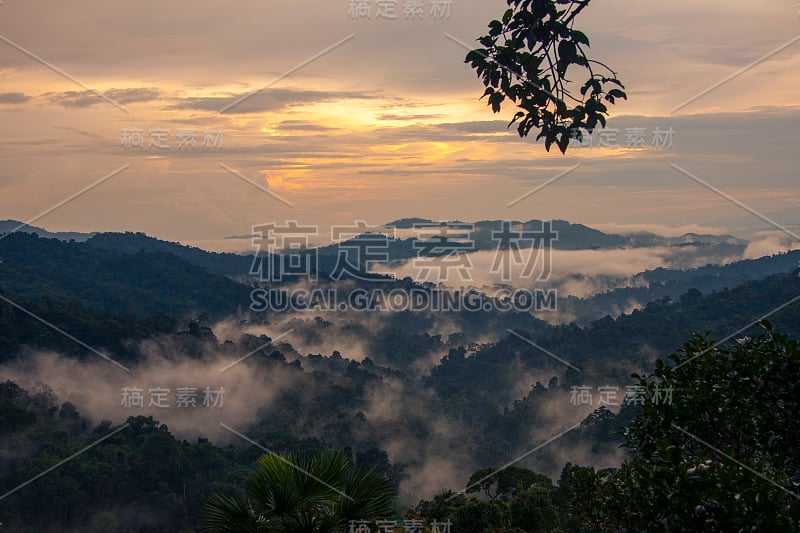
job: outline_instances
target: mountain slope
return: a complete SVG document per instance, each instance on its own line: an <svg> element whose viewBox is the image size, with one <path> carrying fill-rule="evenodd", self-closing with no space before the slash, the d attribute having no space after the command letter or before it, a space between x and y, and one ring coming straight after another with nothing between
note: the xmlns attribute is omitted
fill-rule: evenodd
<svg viewBox="0 0 800 533"><path fill-rule="evenodd" d="M21 298L35 300L45 297L64 299L76 299L99 310L117 313L125 312L143 316L161 313L175 316L206 311L216 316L234 315L238 306L248 304L250 291L247 286L237 283L224 276L212 273L173 254L161 251L127 254L95 247L87 243L69 243L25 233L17 233L0 240L0 287Z"/></svg>
<svg viewBox="0 0 800 533"><path fill-rule="evenodd" d="M64 241L74 240L77 242L83 242L92 237L96 233L66 232L51 232L39 227L26 225L22 222L15 220L0 220L0 235L10 232L15 231L35 234L41 237L56 239Z"/></svg>

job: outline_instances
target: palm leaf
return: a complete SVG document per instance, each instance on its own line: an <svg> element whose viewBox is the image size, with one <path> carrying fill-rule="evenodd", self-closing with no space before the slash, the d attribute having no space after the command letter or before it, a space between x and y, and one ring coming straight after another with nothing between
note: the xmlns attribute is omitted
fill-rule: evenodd
<svg viewBox="0 0 800 533"><path fill-rule="evenodd" d="M255 471L247 483L246 489L249 505L234 497L214 496L207 502L202 524L204 531L224 533L232 532L331 533L346 529L351 521L393 517L394 490L386 477L374 469L356 469L347 456L340 452L328 452L307 460L295 454L277 455L271 454L260 457Z"/></svg>

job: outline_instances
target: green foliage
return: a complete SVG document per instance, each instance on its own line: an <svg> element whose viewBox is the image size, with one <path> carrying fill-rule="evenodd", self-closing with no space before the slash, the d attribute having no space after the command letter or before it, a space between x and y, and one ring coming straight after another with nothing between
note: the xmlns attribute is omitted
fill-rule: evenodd
<svg viewBox="0 0 800 533"><path fill-rule="evenodd" d="M432 500L424 500L419 503L415 510L415 514L429 521L443 522L453 515L456 510L466 504L468 498L462 493L455 493L449 489L436 494Z"/></svg>
<svg viewBox="0 0 800 533"><path fill-rule="evenodd" d="M623 432L631 458L618 469L599 470L568 464L564 467L556 490L548 490L547 483L517 484L515 490L500 490L502 471L485 480L495 469L475 471L469 483L481 481L471 492L483 491L490 501L459 499L424 502L418 508L421 514L462 521L471 531L504 530L585 532L650 531L796 531L800 526L800 458L796 450L796 437L800 429L800 344L789 336L776 333L770 323L764 323L765 334L742 338L725 347L697 334L666 362L658 360L652 375L634 376L646 397ZM583 425L606 426L611 414L599 409ZM520 468L508 475L522 479L537 479L538 474ZM492 514L489 505L495 505L500 515Z"/></svg>
<svg viewBox="0 0 800 533"><path fill-rule="evenodd" d="M475 499L471 499L455 509L452 515L452 530L465 533L485 533L498 530L502 528L504 521L504 511L507 509L504 503L495 501L489 502L480 501Z"/></svg>
<svg viewBox="0 0 800 533"><path fill-rule="evenodd" d="M219 274L214 274L172 253L161 251L127 254L94 246L89 243L69 243L25 233L15 233L0 240L0 287L23 300L33 301L44 298L59 300L79 300L81 304L108 313L144 316L162 314L181 317L185 315L207 311L216 317L229 316L235 313L237 306L249 301L250 288ZM220 268L225 265L220 258Z"/></svg>
<svg viewBox="0 0 800 533"><path fill-rule="evenodd" d="M467 493L474 493L480 490L491 499L500 498L506 500L510 499L517 492L537 486L549 490L553 487L551 480L547 477L530 470L513 466L498 470L493 468L482 469L474 473L467 482L468 489Z"/></svg>
<svg viewBox="0 0 800 533"><path fill-rule="evenodd" d="M607 512L606 495L606 481L611 471L596 471L594 467L584 467L567 463L562 471L555 497L556 502L561 510L560 514L563 526L566 531L602 531L605 525Z"/></svg>
<svg viewBox="0 0 800 533"><path fill-rule="evenodd" d="M639 377L650 398L626 431L627 445L637 457L620 474L616 482L626 496L618 504L626 516L641 523L657 521L670 530L739 531L760 530L796 530L800 525L800 497L796 495L800 480L800 458L796 451L796 437L800 428L800 351L796 340L774 332L770 324L765 323L766 334L739 340L729 347L718 346L705 336L695 335L683 349L670 357L673 366L658 360L653 375ZM674 391L670 405L654 400L668 388Z"/></svg>
<svg viewBox="0 0 800 533"><path fill-rule="evenodd" d="M542 533L551 532L557 529L560 522L559 511L553 500L553 488L540 485L534 485L526 489L520 490L509 503L510 521L511 528L518 528L530 533Z"/></svg>
<svg viewBox="0 0 800 533"><path fill-rule="evenodd" d="M555 489L550 478L526 468L512 466L501 469L489 468L474 472L467 483L468 495L483 491L483 500L447 491L436 495L432 501L421 501L415 511L427 522L437 521L441 523L450 519L453 531L470 533L507 532L539 532L558 531L560 520L555 498Z"/></svg>
<svg viewBox="0 0 800 533"><path fill-rule="evenodd" d="M706 337L696 337L669 362L657 363L652 375L638 379L651 394L673 388L673 405L646 404L637 411L596 411L561 443L604 453L617 447L619 425L638 414L626 433L632 458L619 469L608 472L568 465L556 489L540 474L521 468L505 469L473 490L492 498L440 495L419 507L419 514L441 522L451 519L470 531L575 531L698 530L797 529L796 499L705 445L701 440L742 462L788 490L797 492L798 466L792 440L798 432L798 343L769 329L766 335L719 349ZM704 295L687 291L678 303L662 298L629 315L599 320L585 327L547 325L530 318L521 329L538 344L581 367L580 382L574 372L545 386L537 382L522 399L506 386L533 370L546 377L561 372L561 365L517 337L506 336L491 344L469 346L467 334L454 335L446 341L427 332L431 324L425 315L399 314L386 317L387 328L371 333L369 324L347 325L346 331L323 319L292 322L290 326L309 340L348 332L368 343L371 358L359 363L342 356L300 355L283 342L246 363L290 370L297 381L264 410L247 434L260 435L268 448L315 458L328 449L353 446L357 467L376 467L396 489L404 470L374 445L382 428L366 414L369 395L389 383L433 390L436 400L397 421L396 432L422 440L429 437L429 420L451 420L473 428L466 458L482 465L503 464L530 445L531 430L543 421L543 405L572 384L628 384L625 364L651 368L654 352L665 356L688 339L691 331L732 331L798 295L800 282L795 272ZM133 418L130 427L0 503L0 521L15 531L114 529L113 519L133 531L176 531L197 526L205 502L218 493L220 508L252 520L252 508L244 498L245 481L262 452L257 447L219 448L205 441L180 442L153 419ZM12 236L3 241L20 247L4 249L3 281L28 296L7 295L95 347L111 349L122 361L136 363L136 340L170 334L184 354L202 357L206 345L240 355L264 345L265 339L246 335L237 344L218 345L203 316L176 333L178 321L164 315L147 320L134 315L110 315L97 310L134 292L131 282L141 262L83 246ZM110 422L91 429L72 403L59 404L46 387L28 393L10 382L0 384L0 494L42 472L111 431ZM86 351L13 307L0 303L0 357L26 357L25 346L50 348L73 357ZM57 298L44 297L50 286L45 274L52 252L70 293L78 294L98 269L121 284L102 283L87 305L56 291ZM402 372L430 354L449 349L449 354L425 377L417 378ZM800 306L794 304L774 316L780 330L799 335ZM452 317L463 333L487 332L484 314ZM163 303L181 300L191 283L172 284L173 274L161 277L174 291ZM544 472L559 466L539 455L537 465ZM495 471L476 471L473 482ZM209 290L228 287L217 278ZM150 310L146 295L136 307ZM177 262L169 259L155 264L166 267Z"/></svg>
<svg viewBox="0 0 800 533"><path fill-rule="evenodd" d="M561 511L556 504L554 488L549 478L528 469L514 467L514 471L499 485L507 485L509 479L517 479L514 490L503 493L503 497L495 497L488 500L471 497L447 491L436 495L432 501L422 501L414 511L427 523L435 521L442 523L449 520L452 524L452 531L471 533L489 533L501 531L510 533L559 531L560 520L559 515ZM487 469L474 472L470 479L479 479L496 471L499 477L504 470Z"/></svg>
<svg viewBox="0 0 800 533"><path fill-rule="evenodd" d="M215 495L209 500L202 522L203 530L210 532L315 532L323 533L343 530L351 521L385 519L393 515L394 492L388 479L373 469L357 469L342 452L329 452L307 460L296 454L278 455L265 455L259 459L257 469L248 482L244 499L235 496Z"/></svg>
<svg viewBox="0 0 800 533"><path fill-rule="evenodd" d="M32 400L27 392L11 381L0 383L0 435L6 436L26 428L35 423L37 418L34 412L27 409L30 405Z"/></svg>
<svg viewBox="0 0 800 533"><path fill-rule="evenodd" d="M199 438L195 443L176 440L166 426L148 417L139 416L127 419L128 427L73 458L58 468L0 501L0 522L11 531L29 532L72 531L80 532L121 531L157 533L196 530L205 504L216 494L225 494L229 502L237 502L262 452L257 446L221 448ZM112 425L108 420L91 429L70 402L60 404L51 389L42 386L30 392L9 381L0 385L0 491L3 495L112 432ZM400 475L403 467L389 463L386 453L376 448L357 452L359 468L349 468L342 481L343 490L361 502L373 502L371 494L386 490L388 475ZM262 442L271 449L284 453L295 452L304 456L322 456L330 447L318 439L297 439L285 432L266 434ZM354 508L349 502L340 509L342 515L372 511L365 508ZM389 493L393 491L394 481L389 482Z"/></svg>
<svg viewBox="0 0 800 533"><path fill-rule="evenodd" d="M77 453L111 433L113 429L108 421L89 431L85 429L87 423L75 424L75 408L66 402L59 408L52 393L46 388L33 393L18 394L14 404L35 417L36 423L10 435L4 433L0 439L0 448L3 468L0 478L0 493L4 494L75 454L74 458L0 501L0 521L13 531L29 532L70 531L78 527L77 531L124 531L172 532L187 527L197 519L198 501L205 498L203 487L209 485L218 490L224 490L242 478L234 460L224 450L201 443L195 446L175 441L166 428L149 417L128 418L128 427L81 453ZM206 468L196 461L197 454L206 452L217 456L216 468ZM115 522L125 525L125 529L105 529ZM7 383L3 387L7 392L12 386Z"/></svg>
<svg viewBox="0 0 800 533"><path fill-rule="evenodd" d="M612 70L602 63L588 57L589 39L584 33L573 28L575 17L589 4L590 0L507 0L509 7L500 19L489 23L489 33L478 39L483 48L472 50L465 59L478 74L486 88L483 97L488 97L488 104L496 114L500 112L502 103L508 99L519 108L508 127L519 121L517 130L521 137L526 137L533 128L538 130L537 140L543 138L547 151L555 143L562 153L566 152L571 138L581 138L583 129L591 133L598 125L605 126L608 112L607 104L614 104L617 98L627 99L624 87ZM578 97L566 74L571 67L578 67L589 76L580 86Z"/></svg>

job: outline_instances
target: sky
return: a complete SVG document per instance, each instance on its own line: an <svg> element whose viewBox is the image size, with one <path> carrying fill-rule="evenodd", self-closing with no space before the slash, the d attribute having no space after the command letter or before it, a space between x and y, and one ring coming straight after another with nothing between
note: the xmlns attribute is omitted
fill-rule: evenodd
<svg viewBox="0 0 800 533"><path fill-rule="evenodd" d="M250 233L252 225L293 220L322 227L363 220L376 225L407 216L438 220L557 219L619 229L685 227L731 230L767 227L752 211L786 225L800 224L800 173L798 166L800 107L800 6L796 0L669 1L595 0L577 19L576 26L590 36L592 55L613 67L627 87L628 98L612 108L605 146L574 148L563 155L505 128L514 112L509 106L495 116L480 98L484 87L464 60L466 49L507 6L503 0L454 0L447 14L432 15L432 0L425 0L421 19L404 19L405 0L397 0L396 18L378 18L374 0L368 17L354 17L347 0L142 1L138 2L5 0L0 3L0 218L27 221L47 211L34 224L55 231L140 231L169 240L200 241ZM644 130L644 146L626 146L627 132ZM652 143L655 131L673 131L664 147ZM124 146L141 129L145 147ZM268 87L221 113L237 99ZM562 177L533 194L528 194L562 173Z"/></svg>

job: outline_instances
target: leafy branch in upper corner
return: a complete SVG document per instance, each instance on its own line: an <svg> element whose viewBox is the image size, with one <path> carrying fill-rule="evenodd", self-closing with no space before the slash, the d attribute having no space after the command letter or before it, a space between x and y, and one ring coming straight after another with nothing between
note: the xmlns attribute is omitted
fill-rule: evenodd
<svg viewBox="0 0 800 533"><path fill-rule="evenodd" d="M521 137L526 137L533 128L539 129L537 140L544 138L546 150L555 142L564 154L572 138L582 139L583 129L591 133L599 124L604 127L608 113L607 103L614 104L618 98L627 99L624 87L613 70L603 63L590 59L586 54L590 41L584 33L573 28L574 19L588 5L591 0L507 0L509 7L500 20L493 20L489 25L489 34L477 39L483 47L470 51L464 60L474 68L486 87L483 97L489 96L488 103L496 114L500 112L502 103L508 98L520 108L509 123L509 127L518 122L517 130ZM589 77L580 87L580 97L576 96L570 80L566 77L569 66L581 67Z"/></svg>

